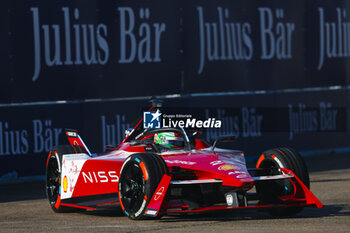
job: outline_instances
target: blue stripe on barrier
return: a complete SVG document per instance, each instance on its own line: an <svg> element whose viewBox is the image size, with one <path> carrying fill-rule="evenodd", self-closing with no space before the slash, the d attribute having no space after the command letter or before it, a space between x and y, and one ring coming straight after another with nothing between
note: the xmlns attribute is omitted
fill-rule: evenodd
<svg viewBox="0 0 350 233"><path fill-rule="evenodd" d="M161 99L191 98L196 97L202 97L225 96L231 96L254 95L260 95L286 93L314 92L329 91L337 91L341 90L345 91L350 90L350 86L329 86L327 87L317 87L305 88L285 89L267 90L245 91L220 92L202 93L192 93L183 95L174 93L175 94L161 95L150 96L128 97L104 98L89 99L79 100L70 100L48 101L27 102L21 103L12 103L0 104L0 108L5 107L20 107L27 106L50 105L73 104L89 103L100 102L115 102L124 101L145 100L149 100L154 97Z"/></svg>
<svg viewBox="0 0 350 233"><path fill-rule="evenodd" d="M0 178L0 184L11 184L27 182L44 181L45 179L45 175L41 175L39 176L32 176L14 177L10 177Z"/></svg>
<svg viewBox="0 0 350 233"><path fill-rule="evenodd" d="M313 156L321 154L331 153L332 152L341 153L345 153L350 152L350 147L341 147L337 148L332 148L316 150L301 151L300 154L304 157Z"/></svg>
<svg viewBox="0 0 350 233"><path fill-rule="evenodd" d="M332 91L346 90L350 90L350 86L330 86L326 87L318 87L304 88L286 89L266 90L246 91L221 92L211 93L194 93L186 95L184 96L187 97L203 97L224 96L230 96L251 95L261 95L272 94L289 93L310 92Z"/></svg>

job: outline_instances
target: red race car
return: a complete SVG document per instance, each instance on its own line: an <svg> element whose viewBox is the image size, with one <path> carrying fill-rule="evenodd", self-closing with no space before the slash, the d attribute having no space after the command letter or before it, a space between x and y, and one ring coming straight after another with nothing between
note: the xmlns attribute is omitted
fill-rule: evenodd
<svg viewBox="0 0 350 233"><path fill-rule="evenodd" d="M135 127L118 147L107 146L105 153L91 154L75 129L66 131L70 145L60 145L52 149L47 159L46 168L46 191L51 208L56 212L62 212L86 209L93 210L100 206L115 204L120 205L126 215L131 219L157 218L170 213L186 213L216 210L253 208L258 209L264 209L272 215L290 215L298 213L305 207L322 207L321 203L309 190L310 183L307 168L302 158L295 150L285 147L268 150L263 153L258 160L255 168L247 168L243 151L222 149L215 147L218 141L233 141L235 137L223 137L216 140L212 146L198 138L199 131L180 128L168 128L144 129L143 118Z"/></svg>

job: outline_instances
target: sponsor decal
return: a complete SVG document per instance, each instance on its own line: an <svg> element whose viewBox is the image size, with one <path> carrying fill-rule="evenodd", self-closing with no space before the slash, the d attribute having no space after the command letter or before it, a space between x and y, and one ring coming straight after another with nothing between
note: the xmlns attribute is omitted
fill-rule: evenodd
<svg viewBox="0 0 350 233"><path fill-rule="evenodd" d="M223 165L219 167L218 170L226 170L224 171L228 170L232 170L239 169L238 167L231 165Z"/></svg>
<svg viewBox="0 0 350 233"><path fill-rule="evenodd" d="M229 195L226 195L226 201L228 206L231 206L233 203L233 196L231 194L227 194Z"/></svg>
<svg viewBox="0 0 350 233"><path fill-rule="evenodd" d="M64 176L63 183L63 190L66 194L68 186L68 181L66 176Z"/></svg>
<svg viewBox="0 0 350 233"><path fill-rule="evenodd" d="M231 163L233 162L226 161L225 163L230 163L228 164L224 164L224 162L220 160L216 160L209 163L213 166L219 166L218 169L219 170L225 170L223 171L230 170L240 170L240 168L234 165L230 164ZM233 173L235 172L230 172Z"/></svg>
<svg viewBox="0 0 350 233"><path fill-rule="evenodd" d="M209 163L213 166L214 166L218 165L223 163L223 162L219 160L216 160Z"/></svg>
<svg viewBox="0 0 350 233"><path fill-rule="evenodd" d="M67 136L72 137L77 137L77 133L76 132L72 132L68 131L67 133L66 131Z"/></svg>
<svg viewBox="0 0 350 233"><path fill-rule="evenodd" d="M148 208L145 212L145 215L154 216L156 216L157 212L157 210L149 209Z"/></svg>
<svg viewBox="0 0 350 233"><path fill-rule="evenodd" d="M78 178L81 174L81 169L84 164L86 160L89 156L85 154L72 154L68 155L63 155L62 168L62 180L63 178L62 185L62 192L61 199L63 199L70 198L75 188Z"/></svg>
<svg viewBox="0 0 350 233"><path fill-rule="evenodd" d="M157 200L163 195L164 195L164 193L165 187L163 186L159 188L155 194L154 200L156 201Z"/></svg>
<svg viewBox="0 0 350 233"><path fill-rule="evenodd" d="M238 170L230 172L229 171L228 175L232 175L239 179L246 178L250 177L249 176L246 172L242 171L236 171ZM247 180L241 180L244 182ZM249 179L248 181L250 181Z"/></svg>
<svg viewBox="0 0 350 233"><path fill-rule="evenodd" d="M166 163L173 164L178 164L191 165L198 164L195 162L188 161L174 160L165 160Z"/></svg>
<svg viewBox="0 0 350 233"><path fill-rule="evenodd" d="M82 172L82 173L84 180L85 183L102 183L113 182L117 182L119 181L119 177L117 175L116 171L95 171L91 172L86 172L88 173Z"/></svg>
<svg viewBox="0 0 350 233"><path fill-rule="evenodd" d="M246 172L242 171L236 171L238 170L230 172L229 171L228 175L232 175L241 174L246 174Z"/></svg>

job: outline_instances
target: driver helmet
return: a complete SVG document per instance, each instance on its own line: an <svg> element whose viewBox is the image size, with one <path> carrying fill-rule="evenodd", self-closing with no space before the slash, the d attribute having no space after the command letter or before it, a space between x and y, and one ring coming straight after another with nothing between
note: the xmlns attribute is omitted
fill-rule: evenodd
<svg viewBox="0 0 350 233"><path fill-rule="evenodd" d="M173 132L165 132L163 133L158 133L154 135L154 143L166 148L170 150L183 148L184 142L183 138L178 134Z"/></svg>

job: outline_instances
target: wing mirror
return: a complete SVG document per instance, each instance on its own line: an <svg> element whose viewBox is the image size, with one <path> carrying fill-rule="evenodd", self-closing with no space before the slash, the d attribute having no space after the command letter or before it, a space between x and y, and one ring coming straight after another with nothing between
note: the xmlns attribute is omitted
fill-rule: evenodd
<svg viewBox="0 0 350 233"><path fill-rule="evenodd" d="M146 146L151 145L152 149L158 153L160 152L159 148L156 145L153 141L154 140L134 140L130 141L130 146Z"/></svg>
<svg viewBox="0 0 350 233"><path fill-rule="evenodd" d="M218 142L233 142L237 139L236 138L235 136L223 136L225 137L221 137L214 141L212 148L213 152Z"/></svg>

